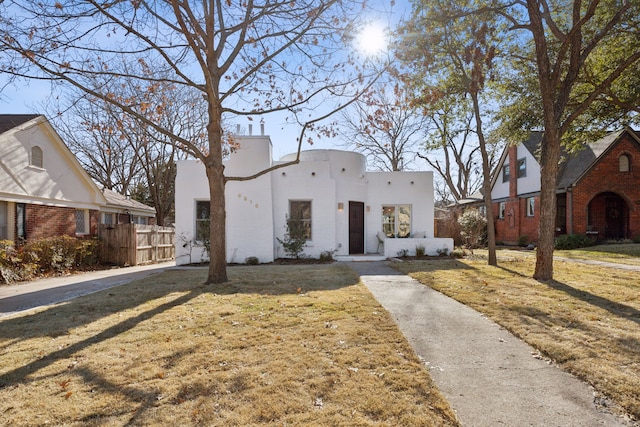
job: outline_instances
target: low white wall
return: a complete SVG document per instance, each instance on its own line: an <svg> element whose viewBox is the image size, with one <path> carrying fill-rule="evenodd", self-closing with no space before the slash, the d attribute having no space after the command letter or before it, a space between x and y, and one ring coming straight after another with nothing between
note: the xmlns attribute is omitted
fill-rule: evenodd
<svg viewBox="0 0 640 427"><path fill-rule="evenodd" d="M397 257L402 255L402 251L407 250L406 256L416 256L416 247L424 247L425 251L425 255L434 256L438 256L446 250L447 255L453 251L454 244L452 238L386 238L384 241L384 256L387 258Z"/></svg>

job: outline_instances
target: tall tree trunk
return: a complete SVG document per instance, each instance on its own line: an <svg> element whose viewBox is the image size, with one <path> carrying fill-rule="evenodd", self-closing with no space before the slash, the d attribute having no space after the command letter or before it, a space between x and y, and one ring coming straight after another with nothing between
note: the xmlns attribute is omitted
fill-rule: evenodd
<svg viewBox="0 0 640 427"><path fill-rule="evenodd" d="M222 160L222 136L223 132L220 106L215 102L218 98L209 97L209 103L208 107L209 121L207 128L209 143L209 153L206 159L205 167L209 185L210 197L210 262L206 284L218 284L228 281L226 269L226 216L225 189L226 179L224 175L224 166Z"/></svg>
<svg viewBox="0 0 640 427"><path fill-rule="evenodd" d="M488 265L496 266L497 264L494 215L492 206L491 189L491 172L486 144L483 131L482 120L480 112L478 96L477 92L472 92L471 95L473 103L474 113L476 123L476 127L482 159L483 177L483 195L485 206L487 225Z"/></svg>
<svg viewBox="0 0 640 427"><path fill-rule="evenodd" d="M541 183L540 210L538 238L538 245L536 255L536 263L533 277L538 280L553 280L553 254L555 246L556 210L557 212L556 199L557 176L559 171L560 149L561 148L558 132L552 128L545 132L541 147L540 163Z"/></svg>

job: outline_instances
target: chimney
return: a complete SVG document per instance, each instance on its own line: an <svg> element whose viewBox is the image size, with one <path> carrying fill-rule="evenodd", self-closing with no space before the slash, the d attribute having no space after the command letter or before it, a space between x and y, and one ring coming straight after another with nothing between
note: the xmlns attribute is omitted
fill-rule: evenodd
<svg viewBox="0 0 640 427"><path fill-rule="evenodd" d="M265 134L265 127L264 123L262 123L260 124L261 136L264 136Z"/></svg>
<svg viewBox="0 0 640 427"><path fill-rule="evenodd" d="M249 136L252 136L252 124L249 124L248 126Z"/></svg>
<svg viewBox="0 0 640 427"><path fill-rule="evenodd" d="M237 124L237 128L236 133L238 135L240 135L241 128L240 124Z"/></svg>

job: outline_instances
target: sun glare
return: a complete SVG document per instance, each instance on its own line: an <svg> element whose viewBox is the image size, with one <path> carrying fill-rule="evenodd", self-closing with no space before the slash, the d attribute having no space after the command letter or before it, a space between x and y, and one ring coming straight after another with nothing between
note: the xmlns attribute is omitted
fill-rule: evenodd
<svg viewBox="0 0 640 427"><path fill-rule="evenodd" d="M356 39L357 49L365 55L372 56L382 53L387 49L387 39L384 28L379 24L373 23L366 26L361 30Z"/></svg>

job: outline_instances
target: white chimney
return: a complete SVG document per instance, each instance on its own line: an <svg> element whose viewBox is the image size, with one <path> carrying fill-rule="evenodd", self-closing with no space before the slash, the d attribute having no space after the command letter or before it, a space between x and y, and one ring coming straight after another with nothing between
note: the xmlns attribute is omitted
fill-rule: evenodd
<svg viewBox="0 0 640 427"><path fill-rule="evenodd" d="M249 136L252 136L252 124L249 124L248 127L249 132Z"/></svg>
<svg viewBox="0 0 640 427"><path fill-rule="evenodd" d="M237 129L236 134L239 135L240 135L241 128L240 124L237 124Z"/></svg>
<svg viewBox="0 0 640 427"><path fill-rule="evenodd" d="M260 126L261 131L261 135L264 136L265 134L265 127L264 123L261 123Z"/></svg>

